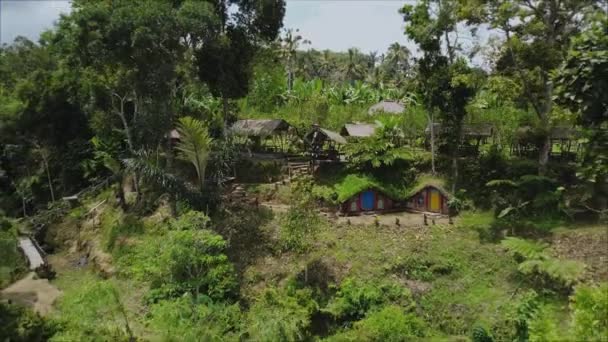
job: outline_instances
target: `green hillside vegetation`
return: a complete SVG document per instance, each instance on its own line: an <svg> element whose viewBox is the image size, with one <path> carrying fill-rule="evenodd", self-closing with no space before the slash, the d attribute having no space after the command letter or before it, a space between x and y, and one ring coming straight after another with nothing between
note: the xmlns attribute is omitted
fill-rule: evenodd
<svg viewBox="0 0 608 342"><path fill-rule="evenodd" d="M405 2L399 11L407 44L394 43L380 52L312 50L304 33L283 26L288 3L282 0L214 1L191 0L71 1L72 10L34 42L22 37L0 48L0 341L608 341L608 107L608 52L607 17L601 2L589 0L551 0L486 2L445 0ZM428 186L435 188L414 209L387 207L382 197L344 210L342 203L371 188L403 204ZM45 263L33 271L19 245L19 238L31 238ZM278 126L238 130L244 119L285 119ZM373 123L342 139L326 131L339 132L346 123ZM496 40L479 38L489 28L501 34Z"/></svg>

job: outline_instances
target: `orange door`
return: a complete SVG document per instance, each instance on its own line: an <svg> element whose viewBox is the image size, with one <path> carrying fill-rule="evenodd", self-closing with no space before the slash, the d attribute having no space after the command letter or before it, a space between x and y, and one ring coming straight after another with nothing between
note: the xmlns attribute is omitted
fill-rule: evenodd
<svg viewBox="0 0 608 342"><path fill-rule="evenodd" d="M441 207L441 203L440 194L437 190L431 190L430 193L430 211L436 212L440 212Z"/></svg>

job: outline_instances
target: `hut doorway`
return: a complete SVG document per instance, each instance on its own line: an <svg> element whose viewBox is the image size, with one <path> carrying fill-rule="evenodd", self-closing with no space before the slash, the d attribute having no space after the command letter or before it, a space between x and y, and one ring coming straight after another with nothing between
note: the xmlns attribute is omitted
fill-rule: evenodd
<svg viewBox="0 0 608 342"><path fill-rule="evenodd" d="M374 192L370 190L363 192L361 196L361 208L364 210L372 210L374 209L374 205L375 199Z"/></svg>
<svg viewBox="0 0 608 342"><path fill-rule="evenodd" d="M435 212L440 212L441 210L441 197L439 191L435 189L432 189L428 192L430 192L430 211Z"/></svg>

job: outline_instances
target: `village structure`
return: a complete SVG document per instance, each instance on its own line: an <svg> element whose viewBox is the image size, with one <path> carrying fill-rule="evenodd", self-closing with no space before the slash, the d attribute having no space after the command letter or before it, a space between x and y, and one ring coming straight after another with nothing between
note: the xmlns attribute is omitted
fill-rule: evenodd
<svg viewBox="0 0 608 342"><path fill-rule="evenodd" d="M336 132L315 124L302 131L283 119L242 119L234 122L229 130L246 155L253 160L277 160L285 163L288 178L306 173L313 175L320 165L330 163L340 164L346 162L342 150L352 140L371 139L378 132L379 126L378 122L354 122L345 124ZM443 179L422 175L406 190L399 193L386 191L380 187L371 185L352 194L340 202L336 213L346 216L389 213L406 211L424 213L431 215L450 215L449 202L453 196L446 189ZM479 154L480 147L489 143L496 143L494 127L486 122L462 125L461 148L462 155L475 156ZM572 158L572 141L579 135L574 129L566 127L554 127L551 132L552 157L557 158ZM533 129L527 126L520 128L510 145L512 153L521 156L534 156L538 153L534 144ZM367 114L373 117L381 114L398 115L405 113L405 105L397 101L385 100L370 107ZM429 152L432 136L436 139L447 132L447 128L436 122L427 125L419 135L424 137L424 147ZM175 129L167 136L173 141L179 140L179 133ZM435 145L440 151L443 147L442 143L436 141Z"/></svg>

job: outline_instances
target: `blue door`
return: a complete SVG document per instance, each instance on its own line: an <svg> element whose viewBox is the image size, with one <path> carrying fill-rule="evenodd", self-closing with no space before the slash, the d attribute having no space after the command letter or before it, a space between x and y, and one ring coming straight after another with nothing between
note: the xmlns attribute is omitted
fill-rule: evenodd
<svg viewBox="0 0 608 342"><path fill-rule="evenodd" d="M361 198L361 206L363 210L373 210L374 208L374 202L375 198L374 193L373 191L366 191L362 193Z"/></svg>

